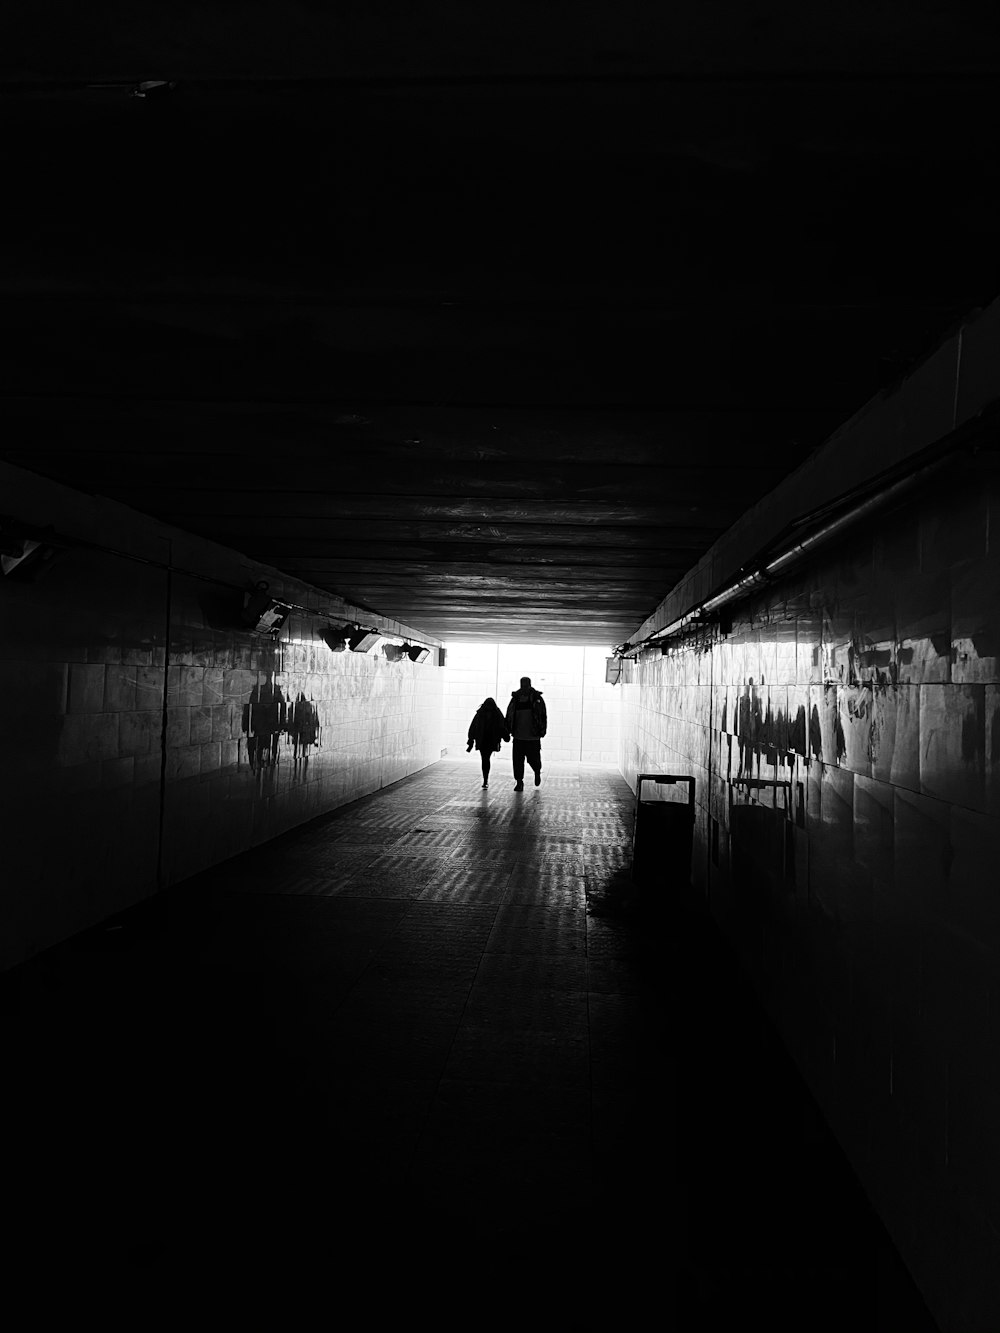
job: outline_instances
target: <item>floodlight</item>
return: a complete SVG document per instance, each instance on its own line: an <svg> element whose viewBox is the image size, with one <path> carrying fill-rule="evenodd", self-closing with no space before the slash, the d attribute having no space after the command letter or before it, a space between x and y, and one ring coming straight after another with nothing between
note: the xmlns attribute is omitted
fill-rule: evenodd
<svg viewBox="0 0 1000 1333"><path fill-rule="evenodd" d="M344 652L347 648L347 640L346 636L349 631L347 627L343 629L338 629L332 625L328 625L325 630L321 631L321 637L332 652Z"/></svg>
<svg viewBox="0 0 1000 1333"><path fill-rule="evenodd" d="M383 636L377 632L359 628L350 636L349 645L352 652L360 652L365 653L373 651L381 641Z"/></svg>
<svg viewBox="0 0 1000 1333"><path fill-rule="evenodd" d="M49 538L56 538L52 526L30 529L18 520L3 515L0 519L0 570L3 576L14 576L17 580L32 581L49 568L56 554L56 547L49 543Z"/></svg>
<svg viewBox="0 0 1000 1333"><path fill-rule="evenodd" d="M31 562L33 555L36 560L40 558L41 545L38 541L30 540L5 541L3 545L3 552L0 556L0 566L4 575L8 575L14 572L19 567L26 567L26 562Z"/></svg>
<svg viewBox="0 0 1000 1333"><path fill-rule="evenodd" d="M291 608L286 604L275 599L269 594L269 584L265 581L259 581L252 593L245 594L242 618L245 625L255 633L278 634L291 612Z"/></svg>

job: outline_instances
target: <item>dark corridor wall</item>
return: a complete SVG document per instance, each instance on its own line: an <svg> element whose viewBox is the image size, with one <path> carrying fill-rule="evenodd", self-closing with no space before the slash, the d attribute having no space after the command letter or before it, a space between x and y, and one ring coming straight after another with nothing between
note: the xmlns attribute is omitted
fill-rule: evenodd
<svg viewBox="0 0 1000 1333"><path fill-rule="evenodd" d="M637 772L684 772L698 779L693 878L755 977L773 1017L944 1328L973 1331L1000 1328L1000 877L1000 477L981 464L959 472L738 610L730 632L717 629L641 656L623 689L623 770L633 784ZM751 1089L734 1089L734 1116Z"/></svg>
<svg viewBox="0 0 1000 1333"><path fill-rule="evenodd" d="M0 675L9 750L0 781L5 836L0 903L0 966L9 966L162 888L324 812L428 765L440 757L443 674L433 653L424 664L389 662L383 654L332 653L320 636L327 617L293 613L275 644L240 627L241 589L267 576L273 593L308 607L330 607L348 621L363 613L305 585L249 563L236 553L189 536L126 509L2 466L6 511L122 554L81 547L61 549L38 577L22 579L16 572L0 579ZM397 636L405 627L364 612L363 621Z"/></svg>

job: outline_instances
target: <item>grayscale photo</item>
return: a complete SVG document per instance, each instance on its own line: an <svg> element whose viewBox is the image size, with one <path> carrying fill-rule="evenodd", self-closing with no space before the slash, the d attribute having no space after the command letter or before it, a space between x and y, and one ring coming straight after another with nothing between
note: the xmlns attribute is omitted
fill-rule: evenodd
<svg viewBox="0 0 1000 1333"><path fill-rule="evenodd" d="M0 62L0 678L11 745L0 775L0 1000L7 1137L0 1312L10 1333L378 1333L427 1326L438 1333L1000 1333L1000 23L984 0L528 2L16 0L4 17Z"/></svg>

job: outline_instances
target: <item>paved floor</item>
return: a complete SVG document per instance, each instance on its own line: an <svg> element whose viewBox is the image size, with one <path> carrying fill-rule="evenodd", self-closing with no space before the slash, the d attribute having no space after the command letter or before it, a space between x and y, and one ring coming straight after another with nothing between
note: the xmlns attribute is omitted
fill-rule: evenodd
<svg viewBox="0 0 1000 1333"><path fill-rule="evenodd" d="M638 1326L652 1319L685 1333L762 1322L771 1330L934 1330L913 1287L713 928L688 911L639 909L628 879L633 796L616 772L587 766L549 765L542 786L516 794L505 771L482 792L475 759L446 761L223 866L36 959L7 978L17 1186L10 1192L21 1241L9 1266L26 1297L20 1327L52 1327L54 1315L97 1316L105 1326L306 1329L338 1321L376 1327L427 1318L438 1328Z"/></svg>

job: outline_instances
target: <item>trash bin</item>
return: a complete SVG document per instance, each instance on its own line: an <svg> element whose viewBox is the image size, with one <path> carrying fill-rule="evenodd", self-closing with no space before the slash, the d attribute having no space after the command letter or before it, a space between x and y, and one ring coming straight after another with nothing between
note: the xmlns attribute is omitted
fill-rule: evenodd
<svg viewBox="0 0 1000 1333"><path fill-rule="evenodd" d="M687 775L641 774L637 778L633 844L632 880L644 889L660 889L685 888L690 884L694 809L695 778ZM643 782L661 785L688 784L687 802L642 799Z"/></svg>

